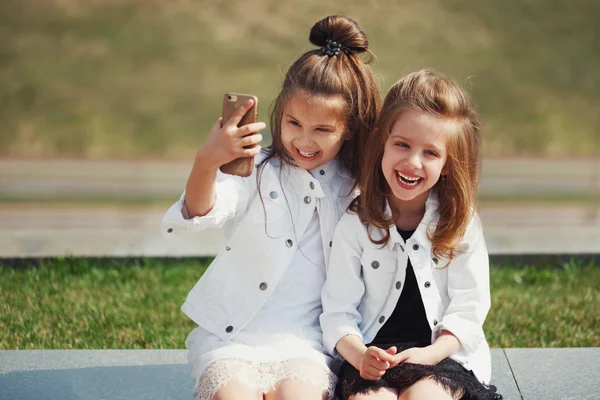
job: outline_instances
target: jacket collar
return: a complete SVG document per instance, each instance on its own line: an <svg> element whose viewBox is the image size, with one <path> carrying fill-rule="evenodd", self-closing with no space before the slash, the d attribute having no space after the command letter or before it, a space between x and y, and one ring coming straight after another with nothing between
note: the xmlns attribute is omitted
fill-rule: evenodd
<svg viewBox="0 0 600 400"><path fill-rule="evenodd" d="M338 192L337 186L341 186L343 180L350 179L349 175L337 157L318 167L311 170L307 170L285 163L278 157L274 157L268 162L274 167L279 170L283 177L285 177L285 181L291 182L295 182L294 188L301 188L303 193L305 188L310 188L309 194L318 198L322 198L329 194ZM346 179L339 179L340 176Z"/></svg>
<svg viewBox="0 0 600 400"><path fill-rule="evenodd" d="M409 240L417 244L428 251L431 251L431 244L427 236L428 230L433 231L437 222L439 217L438 210L439 202L437 193L431 190L426 202L424 215L416 230ZM406 244L398 232L395 225L389 226L390 238L387 243L388 248L392 251L397 244L407 245ZM385 213L386 217L391 218L392 214L389 202L386 201L386 206Z"/></svg>

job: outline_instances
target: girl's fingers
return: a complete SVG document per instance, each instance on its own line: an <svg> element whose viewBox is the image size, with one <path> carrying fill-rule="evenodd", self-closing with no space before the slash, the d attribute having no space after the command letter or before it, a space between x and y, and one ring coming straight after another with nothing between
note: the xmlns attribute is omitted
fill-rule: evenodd
<svg viewBox="0 0 600 400"><path fill-rule="evenodd" d="M376 348L374 348L375 356L379 359L383 361L392 362L394 361L394 355L393 355L382 349Z"/></svg>
<svg viewBox="0 0 600 400"><path fill-rule="evenodd" d="M240 140L240 144L244 147L253 145L257 144L261 142L263 138L261 134L253 134L243 138Z"/></svg>
<svg viewBox="0 0 600 400"><path fill-rule="evenodd" d="M254 147L248 149L244 149L243 148L241 157L253 157L259 154L262 148L260 145L255 145Z"/></svg>
<svg viewBox="0 0 600 400"><path fill-rule="evenodd" d="M378 370L382 370L384 371L388 369L390 365L390 362L384 361L378 359L374 359L369 362L369 364Z"/></svg>
<svg viewBox="0 0 600 400"><path fill-rule="evenodd" d="M252 123L241 127L237 130L236 135L239 137L244 137L262 130L266 128L266 124L263 122L255 122L257 123Z"/></svg>
<svg viewBox="0 0 600 400"><path fill-rule="evenodd" d="M375 376L366 372L361 372L360 375L363 379L372 380L376 380L380 378L381 377Z"/></svg>
<svg viewBox="0 0 600 400"><path fill-rule="evenodd" d="M380 376L375 376L370 374L366 374L364 377L364 379L371 380L377 380L381 378Z"/></svg>
<svg viewBox="0 0 600 400"><path fill-rule="evenodd" d="M365 372L369 375L376 377L376 379L377 379L384 375L385 371L384 369L383 371L371 365L368 365Z"/></svg>
<svg viewBox="0 0 600 400"><path fill-rule="evenodd" d="M237 126L246 113L252 106L254 102L251 98L234 112L231 117L228 121L226 121L225 125L236 126Z"/></svg>
<svg viewBox="0 0 600 400"><path fill-rule="evenodd" d="M403 352L397 354L394 358L394 363L399 364L406 361L410 356L411 355L405 352L407 351L403 351Z"/></svg>

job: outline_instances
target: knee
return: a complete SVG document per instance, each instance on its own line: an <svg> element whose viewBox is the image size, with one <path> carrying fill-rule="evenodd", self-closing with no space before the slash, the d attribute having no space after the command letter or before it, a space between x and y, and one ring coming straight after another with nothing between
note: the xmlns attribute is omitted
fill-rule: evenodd
<svg viewBox="0 0 600 400"><path fill-rule="evenodd" d="M265 396L266 400L326 400L327 394L323 390L301 380L292 379L290 380L286 380L280 383L273 392L269 393Z"/></svg>
<svg viewBox="0 0 600 400"><path fill-rule="evenodd" d="M374 392L370 392L367 394L360 394L354 395L349 397L348 400L398 400L398 394L396 390L391 388L383 388Z"/></svg>
<svg viewBox="0 0 600 400"><path fill-rule="evenodd" d="M399 397L399 400L418 400L422 399L441 400L455 400L451 394L435 381L429 379L425 379L417 382L403 391ZM460 399L460 396L456 397Z"/></svg>
<svg viewBox="0 0 600 400"><path fill-rule="evenodd" d="M236 400L241 398L248 399L259 400L261 397L250 389L245 386L244 385L234 381L231 381L216 391L210 400Z"/></svg>

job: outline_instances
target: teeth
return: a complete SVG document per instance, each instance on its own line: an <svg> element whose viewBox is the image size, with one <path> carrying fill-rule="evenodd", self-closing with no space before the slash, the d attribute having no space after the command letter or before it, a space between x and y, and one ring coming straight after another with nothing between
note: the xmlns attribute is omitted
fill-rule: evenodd
<svg viewBox="0 0 600 400"><path fill-rule="evenodd" d="M414 178L408 177L398 172L397 174L399 177L403 182L404 183L409 186L414 186L419 183L422 178L418 177L412 177Z"/></svg>
<svg viewBox="0 0 600 400"><path fill-rule="evenodd" d="M304 152L300 150L298 150L300 154L304 157L310 158L311 157L315 156L318 152L319 151L311 152Z"/></svg>

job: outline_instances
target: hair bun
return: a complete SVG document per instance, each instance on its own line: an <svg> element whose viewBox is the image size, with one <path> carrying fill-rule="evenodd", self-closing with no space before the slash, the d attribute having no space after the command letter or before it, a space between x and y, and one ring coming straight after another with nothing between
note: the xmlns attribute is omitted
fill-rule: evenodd
<svg viewBox="0 0 600 400"><path fill-rule="evenodd" d="M366 35L360 27L357 22L350 18L336 15L332 15L324 18L316 23L311 29L309 37L310 42L317 46L322 47L327 45L327 39L333 40L355 53L360 53L368 50L368 41Z"/></svg>

